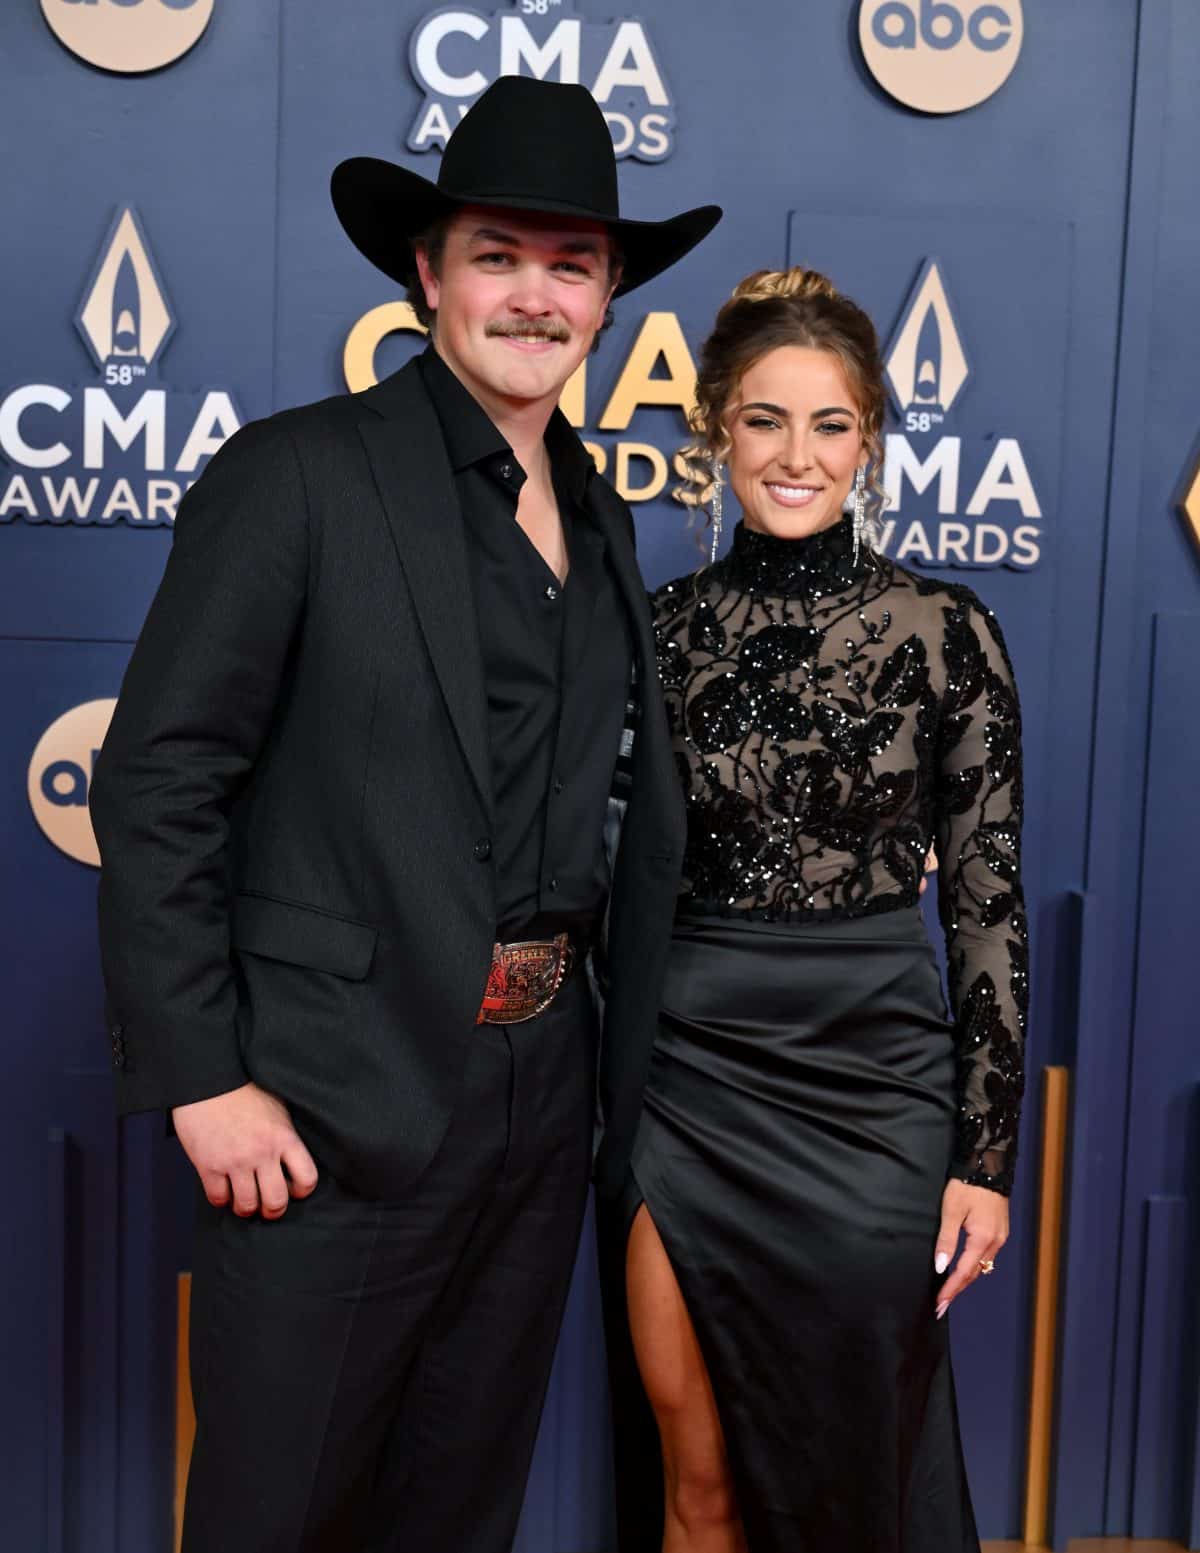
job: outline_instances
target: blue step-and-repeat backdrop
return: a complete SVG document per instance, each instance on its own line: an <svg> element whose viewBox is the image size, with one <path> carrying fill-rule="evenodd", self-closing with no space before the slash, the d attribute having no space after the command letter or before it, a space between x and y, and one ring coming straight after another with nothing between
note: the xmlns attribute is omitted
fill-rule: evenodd
<svg viewBox="0 0 1200 1553"><path fill-rule="evenodd" d="M399 160L429 176L460 115L500 73L583 81L605 110L620 161L624 212L650 218L717 199L726 221L686 262L632 296L564 396L564 408L633 510L648 584L698 564L697 538L671 494L700 339L730 287L749 270L798 262L823 269L872 313L888 348L887 550L908 563L970 582L1003 619L1024 698L1028 753L1027 885L1036 937L1029 1101L1013 1237L1000 1271L954 1310L954 1343L971 1473L984 1536L1019 1537L1027 1521L1036 1256L1042 1175L1041 1070L1065 1067L1070 1083L1060 1267L1038 1309L1052 1339L1048 1536L1167 1536L1200 1547L1196 1251L1200 1193L1200 1046L1196 1005L1195 883L1199 879L1200 457L1200 9L1188 0L552 0L6 0L0 12L0 779L4 1085L0 1095L0 1542L12 1553L164 1553L171 1544L178 1434L178 1276L188 1268L189 1179L154 1118L114 1123L93 922L97 858L85 808L92 761L169 546L177 502L227 436L251 417L375 381L422 346L394 288L343 238L326 195L333 164L361 152ZM602 1553L613 1546L605 1391L593 1252L585 1239L517 1547L520 1553Z"/></svg>

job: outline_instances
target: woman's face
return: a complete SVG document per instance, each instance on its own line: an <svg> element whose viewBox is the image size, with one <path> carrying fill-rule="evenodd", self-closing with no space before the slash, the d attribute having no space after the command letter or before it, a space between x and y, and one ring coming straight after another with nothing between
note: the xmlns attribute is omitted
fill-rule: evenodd
<svg viewBox="0 0 1200 1553"><path fill-rule="evenodd" d="M728 456L729 482L738 499L748 528L790 539L802 538L838 523L859 463L865 463L859 412L839 358L829 351L797 346L782 346L762 357L746 371L724 419L732 441Z"/></svg>

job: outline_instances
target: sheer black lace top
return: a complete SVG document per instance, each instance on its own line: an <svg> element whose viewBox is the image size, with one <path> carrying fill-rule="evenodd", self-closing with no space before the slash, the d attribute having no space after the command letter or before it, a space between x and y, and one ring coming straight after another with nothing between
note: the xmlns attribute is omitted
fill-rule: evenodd
<svg viewBox="0 0 1200 1553"><path fill-rule="evenodd" d="M849 520L798 541L737 527L728 557L652 594L659 667L689 819L682 904L693 910L794 921L856 917L916 904L926 853L935 844L939 861L938 906L945 935L958 1053L958 1132L952 1176L1007 1194L1011 1190L1023 1080L1023 1051L1028 995L1027 928L1020 877L1022 779L1019 706L1011 665L995 615L965 586L922 577L865 550L855 561Z"/></svg>

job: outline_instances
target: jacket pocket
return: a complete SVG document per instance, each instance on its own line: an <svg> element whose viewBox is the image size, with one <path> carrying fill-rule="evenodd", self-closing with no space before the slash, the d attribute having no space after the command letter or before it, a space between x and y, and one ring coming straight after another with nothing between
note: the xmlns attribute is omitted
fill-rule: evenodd
<svg viewBox="0 0 1200 1553"><path fill-rule="evenodd" d="M364 980L371 966L379 929L360 921L267 896L241 893L235 896L230 939L237 950L322 971L351 980Z"/></svg>

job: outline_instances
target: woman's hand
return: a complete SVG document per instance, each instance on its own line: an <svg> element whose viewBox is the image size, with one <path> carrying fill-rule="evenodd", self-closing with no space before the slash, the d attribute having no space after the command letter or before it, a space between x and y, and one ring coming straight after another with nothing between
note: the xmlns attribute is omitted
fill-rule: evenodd
<svg viewBox="0 0 1200 1553"><path fill-rule="evenodd" d="M955 1298L981 1275L983 1264L996 1258L1009 1235L1009 1205L1006 1197L990 1189L950 1179L943 1194L941 1224L935 1250L935 1269L939 1275L951 1265L959 1246L960 1234L965 1231L965 1244L939 1293L936 1314L940 1321Z"/></svg>

